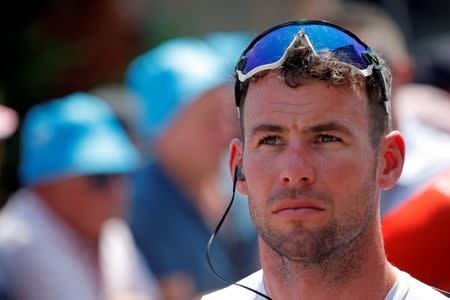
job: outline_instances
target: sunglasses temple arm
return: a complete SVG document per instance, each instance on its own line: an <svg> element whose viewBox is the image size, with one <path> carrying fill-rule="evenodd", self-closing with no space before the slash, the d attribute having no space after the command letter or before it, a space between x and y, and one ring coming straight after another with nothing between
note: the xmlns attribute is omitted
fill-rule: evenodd
<svg viewBox="0 0 450 300"><path fill-rule="evenodd" d="M373 73L375 77L375 81L376 79L380 84L382 94L383 98L383 102L385 106L386 112L388 116L391 116L391 104L390 100L388 96L387 85L386 83L380 67L376 64L373 69Z"/></svg>

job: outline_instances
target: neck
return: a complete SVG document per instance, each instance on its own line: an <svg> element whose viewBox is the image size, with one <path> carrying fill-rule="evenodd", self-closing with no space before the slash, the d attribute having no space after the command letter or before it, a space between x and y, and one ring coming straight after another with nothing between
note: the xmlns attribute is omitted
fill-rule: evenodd
<svg viewBox="0 0 450 300"><path fill-rule="evenodd" d="M379 220L374 220L365 232L344 249L320 261L304 263L290 260L279 255L260 238L261 263L264 271L264 279L266 288L269 295L273 300L282 299L334 299L383 299L395 283L396 277L392 267L387 262L384 251Z"/></svg>

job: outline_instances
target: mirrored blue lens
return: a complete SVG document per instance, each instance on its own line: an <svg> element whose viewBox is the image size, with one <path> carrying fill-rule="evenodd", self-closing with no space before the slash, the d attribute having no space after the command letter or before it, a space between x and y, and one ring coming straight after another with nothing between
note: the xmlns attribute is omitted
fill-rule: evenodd
<svg viewBox="0 0 450 300"><path fill-rule="evenodd" d="M244 54L246 58L246 62L241 71L245 75L256 67L276 62L281 58L297 34L302 30L304 30L316 52L319 53L326 50L333 53L334 57L340 61L350 64L362 70L369 66L362 57L363 53L368 51L369 49L362 45L356 40L345 32L331 26L320 24L295 24L278 28L268 33L259 40Z"/></svg>
<svg viewBox="0 0 450 300"><path fill-rule="evenodd" d="M279 60L283 55L301 28L298 24L291 26L286 26L270 32L259 40L245 54L246 60L246 64L241 73L246 74L255 68L259 66L275 62Z"/></svg>

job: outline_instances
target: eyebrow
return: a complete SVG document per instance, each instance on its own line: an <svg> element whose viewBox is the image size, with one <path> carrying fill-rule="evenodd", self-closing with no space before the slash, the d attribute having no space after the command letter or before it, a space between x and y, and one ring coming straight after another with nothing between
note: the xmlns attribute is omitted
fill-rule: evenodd
<svg viewBox="0 0 450 300"><path fill-rule="evenodd" d="M261 124L252 128L251 132L251 136L255 135L261 132L266 132L281 133L289 131L284 127L279 125L267 124Z"/></svg>
<svg viewBox="0 0 450 300"><path fill-rule="evenodd" d="M351 135L352 131L346 126L340 123L333 121L325 123L314 125L306 128L306 131L309 131L315 133L327 131L337 131L342 132L345 134Z"/></svg>
<svg viewBox="0 0 450 300"><path fill-rule="evenodd" d="M306 128L304 131L308 132L317 133L329 131L336 131L341 132L348 135L352 135L352 131L346 126L338 122L334 121L318 124ZM283 133L287 132L288 130L287 128L279 125L269 124L261 124L252 128L251 132L251 136L255 135L262 132Z"/></svg>

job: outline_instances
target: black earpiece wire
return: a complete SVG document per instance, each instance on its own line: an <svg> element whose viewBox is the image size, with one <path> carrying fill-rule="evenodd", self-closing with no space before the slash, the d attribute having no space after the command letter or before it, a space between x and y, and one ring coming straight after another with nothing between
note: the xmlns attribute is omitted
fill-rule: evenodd
<svg viewBox="0 0 450 300"><path fill-rule="evenodd" d="M210 257L210 251L212 244L222 225L224 221L230 210L234 200L236 187L236 184L238 180L237 175L237 168L235 171L233 181L232 196L230 202L228 206L211 236L208 242L207 246L206 257L210 268L217 277L223 281L227 283L236 285L245 289L249 290L266 299L272 300L270 297L256 290L241 284L227 280L217 273L215 269L212 264Z"/></svg>

